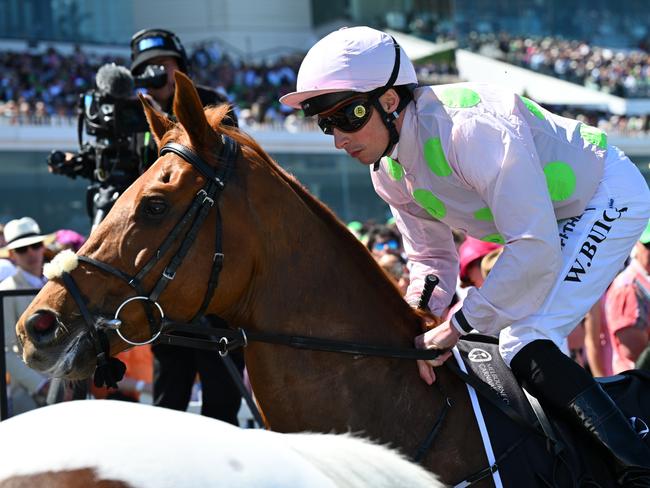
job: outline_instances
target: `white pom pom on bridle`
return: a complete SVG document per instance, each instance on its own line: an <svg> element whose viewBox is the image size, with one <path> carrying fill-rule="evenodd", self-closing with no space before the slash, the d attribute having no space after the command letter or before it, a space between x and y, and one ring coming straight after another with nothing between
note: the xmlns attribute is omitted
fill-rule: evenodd
<svg viewBox="0 0 650 488"><path fill-rule="evenodd" d="M53 260L46 264L44 266L43 272L44 276L50 280L62 276L63 272L70 272L76 268L78 264L78 260L77 256L73 251L68 249L61 252L56 255Z"/></svg>

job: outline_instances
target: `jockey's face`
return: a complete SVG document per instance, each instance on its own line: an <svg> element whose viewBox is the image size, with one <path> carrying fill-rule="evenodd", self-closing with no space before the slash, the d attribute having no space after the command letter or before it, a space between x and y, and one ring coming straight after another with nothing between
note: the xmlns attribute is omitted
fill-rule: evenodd
<svg viewBox="0 0 650 488"><path fill-rule="evenodd" d="M343 149L351 156L365 165L371 165L380 158L388 145L389 139L389 135L388 130L382 121L380 115L377 110L373 110L370 119L359 130L352 132L345 132L335 127L333 129L333 133L335 145L338 149ZM399 98L394 90L390 89L378 99L386 112L390 112L395 110L399 102ZM401 126L402 114L394 123L399 133Z"/></svg>

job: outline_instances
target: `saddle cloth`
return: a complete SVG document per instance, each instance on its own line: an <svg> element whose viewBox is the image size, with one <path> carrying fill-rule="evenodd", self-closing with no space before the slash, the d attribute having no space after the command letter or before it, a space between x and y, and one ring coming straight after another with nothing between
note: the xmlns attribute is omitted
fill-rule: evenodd
<svg viewBox="0 0 650 488"><path fill-rule="evenodd" d="M553 437L558 441L555 445L542 435L536 434L533 428L527 428L512 420L493 404L494 399L499 399L529 424L540 430L540 423L524 391L499 355L497 338L476 334L464 336L453 352L461 370L481 381L494 393L491 401L468 384L468 389L478 424L481 431L489 464L495 465L493 479L496 487L573 487L586 486L603 487L617 486L612 479L612 473L605 461L604 453L587 438L586 433L565 422L562 418L548 410L544 410ZM650 445L650 373L634 370L617 376L603 379L599 382L616 402L644 441Z"/></svg>

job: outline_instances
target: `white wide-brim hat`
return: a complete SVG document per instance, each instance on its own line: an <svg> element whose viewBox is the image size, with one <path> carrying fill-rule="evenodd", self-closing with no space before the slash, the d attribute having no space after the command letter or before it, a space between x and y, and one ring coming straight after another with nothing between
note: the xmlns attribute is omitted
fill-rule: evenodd
<svg viewBox="0 0 650 488"><path fill-rule="evenodd" d="M305 100L328 93L351 91L365 93L384 86L388 82L394 66L396 55L395 44L392 37L384 32L364 26L343 28L329 34L316 43L308 52L303 60L297 78L297 90L280 98L281 103L299 109ZM400 65L397 77L392 86L416 84L417 78L413 65L400 46Z"/></svg>
<svg viewBox="0 0 650 488"><path fill-rule="evenodd" d="M47 237L47 235L42 235L40 228L34 219L27 217L22 218L9 221L4 228L4 235L7 242L6 249L14 249L27 246L33 244L44 241Z"/></svg>

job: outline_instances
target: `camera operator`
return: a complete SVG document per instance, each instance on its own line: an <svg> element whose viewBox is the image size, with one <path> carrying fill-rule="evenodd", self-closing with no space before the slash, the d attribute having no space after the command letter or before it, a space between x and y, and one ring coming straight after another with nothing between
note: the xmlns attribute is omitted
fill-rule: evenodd
<svg viewBox="0 0 650 488"><path fill-rule="evenodd" d="M142 75L148 66L163 66L166 74L166 82L162 86L147 88L147 96L155 107L173 117L173 101L175 88L174 71L178 70L188 75L188 59L185 50L177 36L171 32L163 29L145 29L134 34L131 40L131 72L136 78ZM196 87L203 106L215 105L228 102L224 96L212 89L198 85ZM148 131L142 134L143 139L140 147L144 149L142 160L147 168L157 157L157 149ZM228 114L230 120L226 122L236 126L238 120L232 109Z"/></svg>
<svg viewBox="0 0 650 488"><path fill-rule="evenodd" d="M154 378L153 389L154 405L180 410L186 410L190 400L193 385L198 372L202 389L202 401L201 414L237 425L237 414L241 401L240 393L231 379L217 352L157 344L153 344L152 349L154 360ZM176 69L188 74L188 59L179 38L170 31L159 29L145 29L134 34L131 41L131 72L136 77L140 76L147 66L163 66L167 75L166 83L160 87L147 89L148 94L157 106L173 118L173 101L175 86L173 74ZM142 135L142 157L145 167L151 164L157 157L157 149L148 131ZM207 87L197 86L198 93L204 106L219 104L225 102L225 97ZM203 319L216 326L225 326L218 317L208 316ZM242 373L243 370L243 356L231 355ZM228 114L232 125L237 125L236 117L232 110Z"/></svg>
<svg viewBox="0 0 650 488"><path fill-rule="evenodd" d="M96 75L96 88L80 95L78 110L79 115L78 136L80 149L78 153L65 153L53 150L48 159L48 171L75 178L79 176L90 180L86 199L87 209L93 228L98 225L121 193L157 159L157 149L150 135L142 107L135 94L135 88L145 89L145 95L153 105L172 117L175 83L173 74L176 69L188 74L188 60L184 48L175 34L164 29L146 29L138 32L131 38L131 71L124 67L113 64L107 64L100 67ZM226 98L212 89L196 86L204 106L221 104L227 102ZM237 121L232 109L224 122L237 126ZM92 142L83 142L84 127L87 134L96 137Z"/></svg>
<svg viewBox="0 0 650 488"><path fill-rule="evenodd" d="M131 69L111 64L101 66L96 75L97 89L81 94L79 108L79 152L75 154L54 151L47 160L51 172L75 178L79 176L91 180L87 193L87 207L94 226L98 225L120 194L158 158L158 149L150 134L140 101L135 96L135 88L145 88L145 96L157 108L173 119L173 101L175 89L174 70L188 74L188 57L178 37L172 32L162 29L145 29L134 34L131 40ZM187 409L197 372L201 380L203 402L201 414L236 424L241 397L236 386L232 381L218 353L157 344L151 347L154 357L153 392L155 405L181 410ZM206 87L196 86L203 106L216 105L227 102L224 96ZM122 389L114 394L117 399L121 393L129 394L129 360L122 358L127 365L126 380L117 384ZM219 317L209 316L202 319L210 324L224 327ZM231 108L224 122L237 126L236 116ZM83 125L88 134L95 136L95 141L82 143ZM242 355L231 355L242 373L243 361Z"/></svg>

